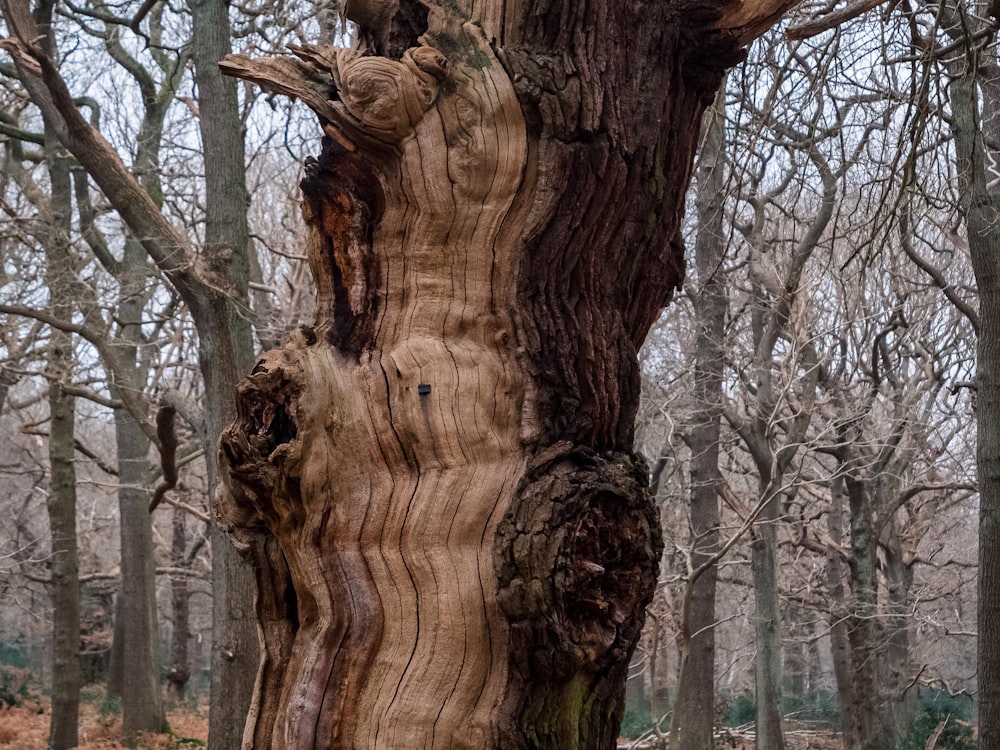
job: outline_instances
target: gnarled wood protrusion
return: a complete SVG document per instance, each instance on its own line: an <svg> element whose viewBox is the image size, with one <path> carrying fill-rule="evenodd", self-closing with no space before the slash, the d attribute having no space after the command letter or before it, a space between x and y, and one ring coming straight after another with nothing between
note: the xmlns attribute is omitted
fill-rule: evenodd
<svg viewBox="0 0 1000 750"><path fill-rule="evenodd" d="M612 746L619 729L619 691L643 620L634 616L645 606L656 580L656 564L662 551L658 515L646 496L647 467L629 454L600 455L563 444L538 457L527 470L511 508L500 527L497 539L499 601L511 622L511 646L515 702L508 714L518 726L506 735L512 737L522 734L527 747L573 747L581 737L592 737L594 746Z"/></svg>

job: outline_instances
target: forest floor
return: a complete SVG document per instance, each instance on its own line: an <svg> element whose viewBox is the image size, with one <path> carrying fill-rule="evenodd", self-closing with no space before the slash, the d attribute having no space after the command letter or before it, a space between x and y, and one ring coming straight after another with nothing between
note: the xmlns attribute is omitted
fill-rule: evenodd
<svg viewBox="0 0 1000 750"><path fill-rule="evenodd" d="M102 700L93 700L83 695L80 709L79 750L108 750L131 747L135 750L192 750L206 747L208 731L208 704L174 705L169 707L166 714L171 733L141 735L132 746L121 743L121 714ZM27 702L24 706L0 709L0 750L46 750L50 717L45 700Z"/></svg>
<svg viewBox="0 0 1000 750"><path fill-rule="evenodd" d="M819 731L797 726L790 726L786 731L786 747L790 750L843 750L844 744L839 734L831 731ZM748 726L734 729L726 729L716 734L715 747L721 750L755 750L755 742L753 733ZM669 746L665 742L659 745L655 738L643 738L628 740L619 737L617 746L619 750L668 750Z"/></svg>

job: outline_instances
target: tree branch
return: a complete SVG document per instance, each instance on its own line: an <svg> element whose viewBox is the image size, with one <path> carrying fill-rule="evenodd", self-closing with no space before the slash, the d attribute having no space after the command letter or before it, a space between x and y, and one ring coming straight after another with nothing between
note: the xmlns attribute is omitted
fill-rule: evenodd
<svg viewBox="0 0 1000 750"><path fill-rule="evenodd" d="M36 44L39 34L25 0L3 0L2 6L8 26L14 37L0 40L0 46L11 54L21 80L33 101L51 123L60 140L94 179L151 257L192 307L202 307L204 295L209 288L205 281L209 274L197 275L201 265L184 236L172 226L105 138L83 118L55 64Z"/></svg>
<svg viewBox="0 0 1000 750"><path fill-rule="evenodd" d="M791 26L786 30L786 38L790 40L795 41L807 39L834 28L863 14L885 3L888 0L862 0L849 4L843 8L832 12L822 17L811 19L802 23Z"/></svg>

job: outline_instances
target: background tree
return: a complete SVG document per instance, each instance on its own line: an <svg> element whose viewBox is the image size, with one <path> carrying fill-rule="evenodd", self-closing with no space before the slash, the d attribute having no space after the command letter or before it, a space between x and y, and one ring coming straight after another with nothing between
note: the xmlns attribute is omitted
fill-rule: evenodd
<svg viewBox="0 0 1000 750"><path fill-rule="evenodd" d="M720 436L723 411L723 379L725 364L725 331L728 308L728 292L724 266L726 243L724 216L726 154L725 147L725 85L721 86L714 106L705 113L697 171L697 237L694 249L698 286L692 297L697 323L693 396L696 404L686 441L691 454L690 486L690 532L692 544L682 602L678 639L679 657L677 694L670 730L670 745L685 750L707 750L712 747L715 715L704 707L715 706L715 604L719 539L719 497L722 479L719 467Z"/></svg>
<svg viewBox="0 0 1000 750"><path fill-rule="evenodd" d="M240 212L245 212L246 194L243 180L237 175L243 171L242 147L234 145L240 133L234 85L223 83L216 66L229 43L228 19L224 7L214 3L191 2L194 25L193 58L197 76L207 183L206 199L211 204L204 251L196 256L192 244L173 227L100 133L84 120L50 57L33 45L35 26L24 2L5 3L4 16L14 38L7 42L24 85L61 140L98 185L187 304L200 334L202 373L206 383L206 447L211 445L227 416L236 379L248 369L253 355L247 299L248 269L245 222L240 230ZM224 688L229 700L213 702L213 741L226 748L237 744L257 663L256 642L248 608L253 589L249 571L234 555L221 537L217 544L213 601L216 607L213 675L218 695ZM214 462L209 460L210 484L214 477ZM226 133L211 133L213 128L225 128Z"/></svg>

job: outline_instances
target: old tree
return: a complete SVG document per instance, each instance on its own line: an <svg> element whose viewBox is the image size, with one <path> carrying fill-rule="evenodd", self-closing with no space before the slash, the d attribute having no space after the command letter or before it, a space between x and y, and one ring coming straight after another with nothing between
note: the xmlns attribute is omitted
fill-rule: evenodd
<svg viewBox="0 0 1000 750"><path fill-rule="evenodd" d="M661 544L642 462L631 451L638 395L637 348L684 275L679 226L702 112L744 45L782 15L784 0L727 4L694 0L663 2L379 2L347 3L347 16L360 26L356 49L296 46L293 58L226 58L223 71L308 103L326 135L301 187L319 306L315 323L261 358L239 392L239 420L222 435L223 487L218 512L257 570L263 656L244 744L257 748L363 747L592 748L612 746L620 722L625 671L655 579Z"/></svg>

